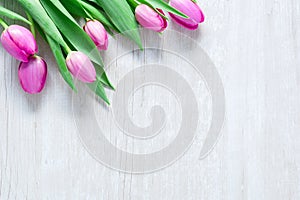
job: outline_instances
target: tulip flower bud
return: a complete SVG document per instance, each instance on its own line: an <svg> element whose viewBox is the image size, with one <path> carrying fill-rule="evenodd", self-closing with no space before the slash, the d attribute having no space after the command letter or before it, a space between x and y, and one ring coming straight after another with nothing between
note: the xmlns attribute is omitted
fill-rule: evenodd
<svg viewBox="0 0 300 200"><path fill-rule="evenodd" d="M157 32L161 32L165 30L167 26L167 21L156 12L155 10L148 6L144 4L141 4L137 6L135 10L135 16L140 25L148 29L153 30ZM158 11L162 14L164 14L162 10L160 10Z"/></svg>
<svg viewBox="0 0 300 200"><path fill-rule="evenodd" d="M68 68L74 77L75 77L81 81L87 83L91 83L95 81L96 79L96 72L94 67L90 59L86 55L81 52L80 52L73 51L69 53L67 57L66 62Z"/></svg>
<svg viewBox="0 0 300 200"><path fill-rule="evenodd" d="M33 55L38 51L38 48L36 42L32 33L27 29L21 26L17 25L11 25L5 30L4 31L1 36L1 42L4 48L9 53L14 57L19 60L24 62L28 62L29 58Z"/></svg>
<svg viewBox="0 0 300 200"><path fill-rule="evenodd" d="M194 30L198 28L198 24L203 22L205 18L203 13L200 8L196 3L191 0L171 0L170 3L170 5L183 13L189 17L188 19L183 18L171 13L169 13L171 17L175 22L184 27L191 30Z"/></svg>
<svg viewBox="0 0 300 200"><path fill-rule="evenodd" d="M84 27L84 31L88 34L93 41L97 47L99 51L102 50L107 50L108 44L108 36L106 31L104 27L99 21L95 20L89 20Z"/></svg>
<svg viewBox="0 0 300 200"><path fill-rule="evenodd" d="M28 62L21 62L18 72L18 76L22 87L25 92L32 94L40 93L43 89L44 88L47 76L47 65L46 63L41 57L37 56L33 56L28 59Z"/></svg>

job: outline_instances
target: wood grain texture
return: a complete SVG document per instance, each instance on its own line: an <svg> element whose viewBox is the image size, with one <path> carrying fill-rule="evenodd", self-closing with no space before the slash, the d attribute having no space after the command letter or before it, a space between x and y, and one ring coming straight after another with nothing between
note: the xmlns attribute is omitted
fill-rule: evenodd
<svg viewBox="0 0 300 200"><path fill-rule="evenodd" d="M39 41L40 53L47 61L49 68L49 74L46 88L41 95L31 96L24 94L18 83L17 70L18 63L1 48L0 55L0 199L135 199L139 200L164 199L218 200L263 199L300 199L300 137L299 133L300 127L300 0L254 0L250 1L228 0L217 0L211 1L203 0L199 3L205 12L207 20L196 32L188 32L171 23L170 28L187 34L198 41L214 62L222 78L225 87L227 118L222 137L213 152L204 160L198 160L200 140L179 160L171 166L155 173L140 175L126 174L112 170L100 164L86 151L77 135L71 105L72 93L59 74L52 55L43 42ZM0 3L9 8L20 10L15 1L5 0ZM173 38L175 42L181 38Z"/></svg>

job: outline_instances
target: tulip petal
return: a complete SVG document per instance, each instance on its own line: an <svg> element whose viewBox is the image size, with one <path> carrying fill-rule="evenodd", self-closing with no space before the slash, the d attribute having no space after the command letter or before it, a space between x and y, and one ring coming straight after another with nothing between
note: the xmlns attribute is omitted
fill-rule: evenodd
<svg viewBox="0 0 300 200"><path fill-rule="evenodd" d="M21 62L20 66L19 67L18 74L21 86L25 92L32 94L40 93L43 89L45 85L47 74L47 65L45 61L40 57L36 56L32 56L34 57L30 57L28 62Z"/></svg>
<svg viewBox="0 0 300 200"><path fill-rule="evenodd" d="M108 44L108 36L106 31L103 25L98 21L94 20L89 20L84 27L85 32L88 34L95 44L99 50L107 50Z"/></svg>
<svg viewBox="0 0 300 200"><path fill-rule="evenodd" d="M18 47L29 55L34 55L38 50L38 48L36 42L32 33L27 29L21 26L15 25L11 25L7 30L8 33L13 41Z"/></svg>
<svg viewBox="0 0 300 200"><path fill-rule="evenodd" d="M6 30L2 33L1 37L1 41L2 45L7 52L12 55L12 56L18 60L25 62L28 62L28 56L25 51L21 50L14 42L10 36L7 30Z"/></svg>
<svg viewBox="0 0 300 200"><path fill-rule="evenodd" d="M198 27L198 23L195 22L191 20L186 20L175 15L171 13L169 13L169 14L174 21L178 24L188 29L192 30L196 30Z"/></svg>
<svg viewBox="0 0 300 200"><path fill-rule="evenodd" d="M91 83L95 81L96 79L96 71L92 63L88 57L84 54L81 52L76 52L72 51L74 52L70 52L66 60L66 65L67 63L68 68L74 77L75 77L81 81L87 83Z"/></svg>
<svg viewBox="0 0 300 200"><path fill-rule="evenodd" d="M150 7L144 4L140 4L140 5L136 7L135 11L135 15L137 20L139 23L139 24L148 29L153 30L157 32L162 32L167 26L167 21L160 16L157 12ZM163 13L161 10L160 13L161 11L163 15Z"/></svg>
<svg viewBox="0 0 300 200"><path fill-rule="evenodd" d="M172 19L177 23L182 26L191 30L194 30L198 28L198 24L203 22L205 18L203 13L200 8L197 4L190 0L171 0L170 3L170 5L177 9L188 16L190 17L187 19L180 17L171 13L169 13Z"/></svg>

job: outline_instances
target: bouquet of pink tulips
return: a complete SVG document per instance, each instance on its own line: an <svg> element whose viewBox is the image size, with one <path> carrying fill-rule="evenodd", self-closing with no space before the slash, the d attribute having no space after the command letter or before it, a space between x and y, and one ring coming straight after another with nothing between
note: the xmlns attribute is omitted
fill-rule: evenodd
<svg viewBox="0 0 300 200"><path fill-rule="evenodd" d="M168 3L163 0L17 0L19 4L23 7L27 15L27 19L21 15L0 6L0 24L3 26L4 30L1 36L1 42L5 50L15 58L21 61L18 72L20 83L25 92L32 94L40 93L44 88L47 76L47 65L43 58L37 55L38 51L38 47L35 38L35 32L38 31L39 33L49 45L57 62L59 70L63 78L69 85L76 92L73 77L85 83L101 98L109 104L104 88L114 89L105 72L100 52L108 48L108 34L120 33L131 39L142 49L142 44L138 29L138 25L157 32L162 32L167 28L168 20L164 12L168 12L171 18L180 25L188 29L193 30L198 29L198 24L204 22L204 15L195 0L172 0ZM18 25L9 25L5 22L3 17L23 21L29 25L30 30ZM75 17L85 18L86 22L83 28L76 22Z"/></svg>

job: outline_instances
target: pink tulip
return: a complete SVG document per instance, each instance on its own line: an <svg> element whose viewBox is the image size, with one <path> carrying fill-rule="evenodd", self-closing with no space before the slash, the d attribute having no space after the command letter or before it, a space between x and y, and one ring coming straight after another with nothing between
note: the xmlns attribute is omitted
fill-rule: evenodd
<svg viewBox="0 0 300 200"><path fill-rule="evenodd" d="M171 17L175 22L184 27L191 30L194 30L198 28L198 24L204 22L205 18L203 13L198 5L191 0L171 0L170 3L170 5L183 13L189 17L189 18L186 19L178 16L171 13L169 13Z"/></svg>
<svg viewBox="0 0 300 200"><path fill-rule="evenodd" d="M18 76L22 87L25 92L32 94L40 93L43 89L45 85L47 74L47 65L46 63L41 57L37 56L33 56L29 58L28 62L21 62L18 72Z"/></svg>
<svg viewBox="0 0 300 200"><path fill-rule="evenodd" d="M98 49L99 50L107 50L108 44L108 36L106 31L104 27L99 21L95 20L89 20L84 27L85 32L87 33L94 42Z"/></svg>
<svg viewBox="0 0 300 200"><path fill-rule="evenodd" d="M80 52L73 51L69 53L67 57L66 62L68 68L72 74L74 76L81 81L87 83L91 83L95 81L96 79L96 72L94 67L90 59L84 54Z"/></svg>
<svg viewBox="0 0 300 200"><path fill-rule="evenodd" d="M11 25L5 30L4 31L1 36L1 42L3 46L6 50L9 53L14 57L19 60L24 62L28 62L29 58L33 55L38 51L38 48L36 42L32 33L27 29L21 26L17 25Z"/></svg>
<svg viewBox="0 0 300 200"><path fill-rule="evenodd" d="M153 30L157 32L161 32L165 30L167 26L167 21L156 12L155 10L148 6L144 4L141 4L137 6L135 10L135 16L140 25L148 29ZM162 14L164 14L162 10L160 10L158 11Z"/></svg>

